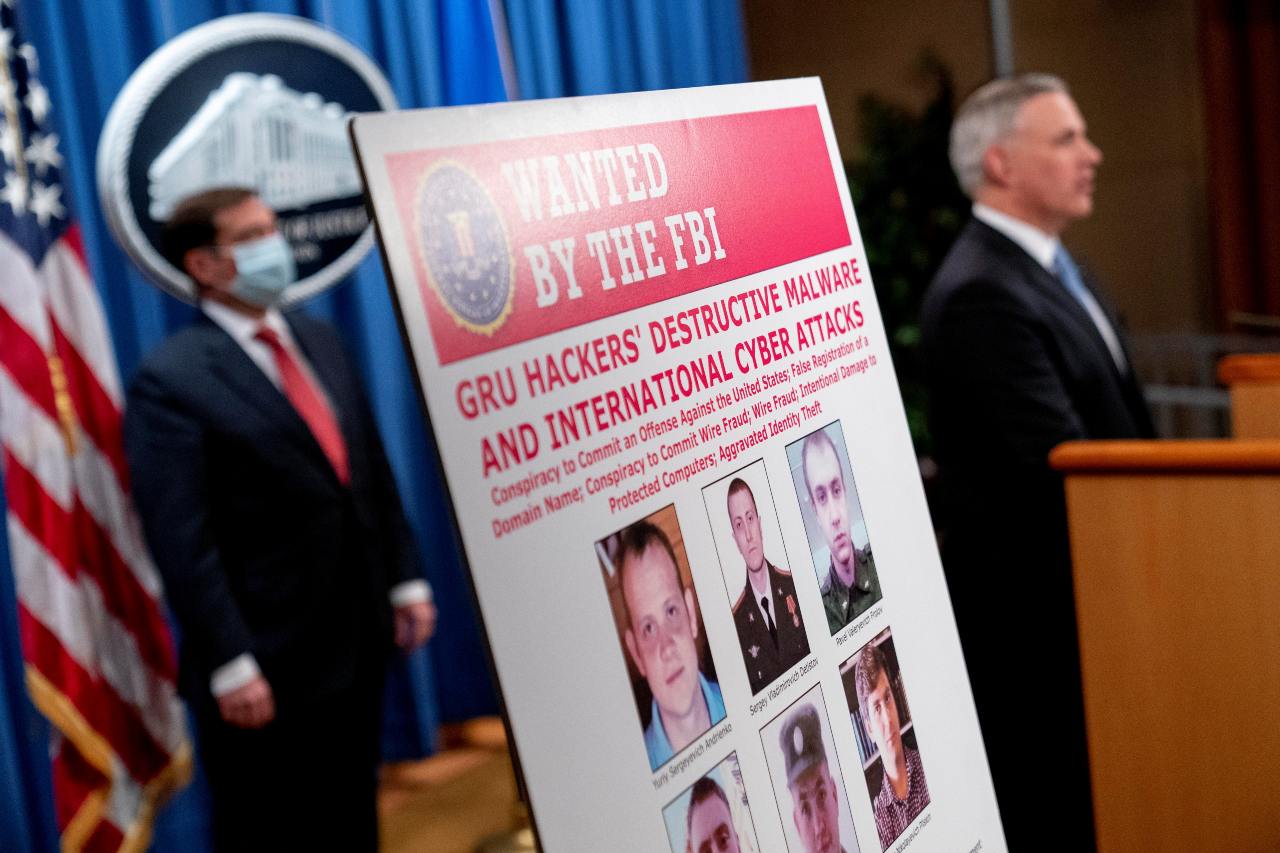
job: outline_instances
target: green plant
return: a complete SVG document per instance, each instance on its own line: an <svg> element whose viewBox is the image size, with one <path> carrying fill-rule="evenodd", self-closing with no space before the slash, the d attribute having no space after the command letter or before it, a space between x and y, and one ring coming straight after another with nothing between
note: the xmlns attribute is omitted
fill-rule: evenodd
<svg viewBox="0 0 1280 853"><path fill-rule="evenodd" d="M874 95L863 96L857 104L861 138L855 154L845 165L853 200L904 401L909 426L918 457L928 456L933 448L927 421L927 397L923 377L918 319L922 295L968 215L970 203L959 188L951 170L947 154L949 132L956 105L951 75L939 60L928 55L921 61L920 81L931 89L930 99L919 113Z"/></svg>

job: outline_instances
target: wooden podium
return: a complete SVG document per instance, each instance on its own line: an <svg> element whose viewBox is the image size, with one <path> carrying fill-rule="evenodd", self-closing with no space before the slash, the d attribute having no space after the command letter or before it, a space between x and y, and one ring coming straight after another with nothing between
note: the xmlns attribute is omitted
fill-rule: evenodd
<svg viewBox="0 0 1280 853"><path fill-rule="evenodd" d="M1229 387L1231 399L1232 437L1243 439L1257 439L1280 438L1280 354L1243 354L1223 357L1218 366L1218 380Z"/></svg>
<svg viewBox="0 0 1280 853"><path fill-rule="evenodd" d="M1280 441L1231 441L1189 442L1081 442L1062 445L1050 455L1053 466L1065 473L1097 836L1100 851L1280 851Z"/></svg>

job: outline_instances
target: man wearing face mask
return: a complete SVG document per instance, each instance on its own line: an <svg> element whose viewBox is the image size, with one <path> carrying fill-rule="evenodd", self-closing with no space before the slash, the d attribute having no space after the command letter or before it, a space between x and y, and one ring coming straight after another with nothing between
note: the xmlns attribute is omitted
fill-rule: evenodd
<svg viewBox="0 0 1280 853"><path fill-rule="evenodd" d="M179 203L163 232L166 254L197 286L202 316L148 355L129 388L124 429L127 459L148 545L164 580L181 639L180 687L196 718L201 760L212 791L215 844L219 850L377 849L376 786L384 661L393 642L408 651L426 641L434 629L435 615L375 425L354 369L331 327L301 314L283 315L275 306L295 275L293 256L271 210L248 189L222 188L202 192Z"/></svg>

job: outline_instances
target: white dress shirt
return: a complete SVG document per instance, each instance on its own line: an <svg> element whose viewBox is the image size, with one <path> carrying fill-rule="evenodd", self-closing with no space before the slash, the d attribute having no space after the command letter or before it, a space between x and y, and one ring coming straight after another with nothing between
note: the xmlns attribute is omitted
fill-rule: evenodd
<svg viewBox="0 0 1280 853"><path fill-rule="evenodd" d="M278 389L282 386L273 351L267 344L256 337L259 328L266 327L274 331L312 383L333 407L322 382L318 381L308 361L294 339L281 313L276 308L269 308L262 319L253 318L220 303L206 300L201 303L201 310L238 344L263 373ZM214 670L210 682L211 691L215 697L221 697L246 685L262 674L254 656L245 652ZM399 583L390 590L390 598L393 608L432 600L432 589L425 579L416 579Z"/></svg>

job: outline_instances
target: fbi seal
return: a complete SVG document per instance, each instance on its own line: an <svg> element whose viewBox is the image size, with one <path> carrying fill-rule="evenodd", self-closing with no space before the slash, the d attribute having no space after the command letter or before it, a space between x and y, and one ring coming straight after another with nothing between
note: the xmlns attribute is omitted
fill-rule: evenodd
<svg viewBox="0 0 1280 853"><path fill-rule="evenodd" d="M430 167L423 177L417 204L417 231L430 285L455 321L462 327L479 334L492 335L501 327L512 310L514 291L514 265L504 223L495 204L481 183L459 162L443 160Z"/></svg>

